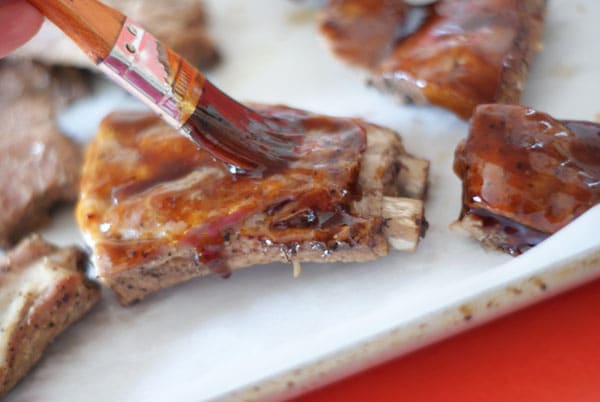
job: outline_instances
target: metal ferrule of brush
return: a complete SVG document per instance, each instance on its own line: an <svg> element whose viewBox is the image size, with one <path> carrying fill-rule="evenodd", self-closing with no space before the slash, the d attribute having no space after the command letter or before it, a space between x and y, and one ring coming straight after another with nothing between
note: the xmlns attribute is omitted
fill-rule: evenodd
<svg viewBox="0 0 600 402"><path fill-rule="evenodd" d="M122 87L135 95L157 113L171 126L179 130L185 130L183 126L192 114L202 94L205 78L192 66L178 55L133 21L127 19L124 24L116 43L110 53L98 67L102 70Z"/></svg>

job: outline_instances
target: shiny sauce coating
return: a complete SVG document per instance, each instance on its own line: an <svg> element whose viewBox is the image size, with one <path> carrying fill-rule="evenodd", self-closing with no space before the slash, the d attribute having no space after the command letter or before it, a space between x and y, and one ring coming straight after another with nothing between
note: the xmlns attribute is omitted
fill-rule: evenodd
<svg viewBox="0 0 600 402"><path fill-rule="evenodd" d="M321 32L329 38L335 53L350 63L369 68L375 68L383 58L389 54L402 34L408 11L410 7L402 0L329 0L321 18Z"/></svg>
<svg viewBox="0 0 600 402"><path fill-rule="evenodd" d="M77 213L79 224L96 245L95 250L114 273L156 258L168 248L193 248L198 263L207 264L215 272L227 274L229 269L222 248L230 238L236 236L252 238L293 251L295 245L304 242L319 242L325 250L343 242L351 246L353 241L367 237L382 224L378 219L353 216L349 211L349 203L361 197L357 182L361 158L366 146L365 129L352 119L327 118L283 107L257 107L261 112L277 118L293 118L303 126L302 141L296 144L297 157L287 167L262 176L235 174L235 168L216 160L208 153L159 122L158 118L144 114L112 114L103 123L98 136L89 148L84 169L81 195Z"/></svg>
<svg viewBox="0 0 600 402"><path fill-rule="evenodd" d="M559 121L548 115L523 106L503 105L483 105L478 107L473 119L469 136L457 150L454 169L463 182L463 216L477 217L487 229L500 231L507 242L500 247L512 253L517 253L538 243L546 237L560 229L600 201L600 125L591 122Z"/></svg>
<svg viewBox="0 0 600 402"><path fill-rule="evenodd" d="M491 102L518 103L530 59L539 46L545 6L544 0L440 0L429 7L409 7L403 1L383 0L330 0L325 7L321 21L321 29L336 54L349 63L370 69L375 85L400 93L417 102L427 102L444 107L464 118L469 118L477 105Z"/></svg>
<svg viewBox="0 0 600 402"><path fill-rule="evenodd" d="M476 105L497 101L501 84L502 75L514 60L510 58L511 53L518 42L518 36L533 16L526 13L522 9L527 1L517 0L443 0L430 8L431 14L419 30L396 47L393 52L378 68L377 74L388 75L397 79L410 81L420 88L431 103L448 108L464 118L470 117Z"/></svg>

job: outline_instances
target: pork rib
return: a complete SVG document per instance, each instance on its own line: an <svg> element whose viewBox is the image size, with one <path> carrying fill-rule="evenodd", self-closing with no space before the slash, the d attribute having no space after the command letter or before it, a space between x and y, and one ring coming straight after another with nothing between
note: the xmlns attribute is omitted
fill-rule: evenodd
<svg viewBox="0 0 600 402"><path fill-rule="evenodd" d="M22 242L5 257L0 259L0 397L7 393L31 368L38 360L49 345L58 335L88 312L99 301L100 291L98 286L87 281L82 273L88 257L77 248L57 248L35 235Z"/></svg>
<svg viewBox="0 0 600 402"><path fill-rule="evenodd" d="M80 147L60 132L55 121L56 114L73 100L89 91L85 73L73 68L47 67L31 62L18 62L2 60L0 64L0 80L2 87L0 98L0 189L0 209L0 248L12 245L29 232L45 223L51 208L58 203L77 200L82 154Z"/></svg>
<svg viewBox="0 0 600 402"><path fill-rule="evenodd" d="M441 0L426 8L411 8L402 1L376 0L329 0L321 18L321 29L336 55L351 64L368 68L371 74L370 83L404 101L414 103L429 103L446 108L464 118L469 118L477 104L497 102L518 104L532 57L540 47L546 0ZM408 34L407 21L412 21L418 13L426 13L425 21L415 32Z"/></svg>
<svg viewBox="0 0 600 402"><path fill-rule="evenodd" d="M94 253L94 261L102 281L115 291L121 303L128 304L158 290L192 278L214 272L226 275L232 270L272 262L300 262L367 261L386 255L389 250L388 238L404 250L414 250L425 225L421 196L425 193L428 163L407 154L398 136L392 131L351 119L332 119L282 107L258 108L276 116L294 114L304 122L308 132L299 151L303 156L283 170L264 177L231 175L227 168L149 115L114 114L105 120L86 157L77 219Z"/></svg>
<svg viewBox="0 0 600 402"><path fill-rule="evenodd" d="M469 136L456 150L455 171L463 182L463 207L459 221L452 226L468 233L488 246L501 249L512 254L518 254L541 241L569 223L600 201L600 124L588 122L561 121L522 105L480 105L474 114Z"/></svg>

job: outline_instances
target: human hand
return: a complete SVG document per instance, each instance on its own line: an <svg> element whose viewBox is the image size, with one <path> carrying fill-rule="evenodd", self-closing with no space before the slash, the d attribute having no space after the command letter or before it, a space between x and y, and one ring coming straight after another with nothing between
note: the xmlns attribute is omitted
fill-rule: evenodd
<svg viewBox="0 0 600 402"><path fill-rule="evenodd" d="M3 57L26 42L37 33L40 28L43 21L43 16L25 0L0 0L0 58Z"/></svg>

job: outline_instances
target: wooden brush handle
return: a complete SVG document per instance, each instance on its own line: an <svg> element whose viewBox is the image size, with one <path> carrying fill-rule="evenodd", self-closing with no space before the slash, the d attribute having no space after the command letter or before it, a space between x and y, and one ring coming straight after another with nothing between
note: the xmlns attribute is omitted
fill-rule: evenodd
<svg viewBox="0 0 600 402"><path fill-rule="evenodd" d="M96 63L101 71L162 116L164 120L176 129L180 129L194 112L203 91L205 77L190 64L136 23L130 20L126 16L96 0L27 0L37 8L84 50Z"/></svg>
<svg viewBox="0 0 600 402"><path fill-rule="evenodd" d="M296 123L278 118L268 118L240 104L212 85L200 71L136 23L117 11L96 0L27 0L47 17L95 61L101 71L133 95L145 103L167 123L198 144L204 147L216 157L244 171L249 171L282 165L294 148L280 138L279 133L289 130Z"/></svg>
<svg viewBox="0 0 600 402"><path fill-rule="evenodd" d="M109 54L117 39L126 17L116 10L107 6L96 0L27 0L37 9L64 32L98 64Z"/></svg>

